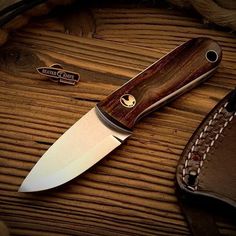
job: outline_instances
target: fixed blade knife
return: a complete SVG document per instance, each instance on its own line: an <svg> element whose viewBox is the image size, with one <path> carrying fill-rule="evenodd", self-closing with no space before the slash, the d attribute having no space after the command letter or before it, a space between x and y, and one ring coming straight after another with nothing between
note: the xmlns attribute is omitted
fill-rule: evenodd
<svg viewBox="0 0 236 236"><path fill-rule="evenodd" d="M164 105L178 96L189 90L210 76L217 69L222 57L222 52L220 47L217 42L209 38L200 37L192 39L179 46L141 72L99 103L79 120L70 128L49 148L32 169L19 188L19 192L29 192L46 190L63 184L76 177L84 172L121 144L127 138L132 134L132 130L136 122L141 118L152 111Z"/></svg>

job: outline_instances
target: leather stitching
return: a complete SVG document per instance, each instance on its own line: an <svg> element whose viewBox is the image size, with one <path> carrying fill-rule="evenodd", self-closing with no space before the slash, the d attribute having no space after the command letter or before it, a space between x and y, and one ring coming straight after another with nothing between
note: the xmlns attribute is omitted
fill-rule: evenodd
<svg viewBox="0 0 236 236"><path fill-rule="evenodd" d="M228 101L224 104L223 104L205 126L202 131L197 138L189 151L187 155L187 159L185 160L183 169L182 170L182 178L183 180L186 184L188 189L192 190L193 191L197 190L198 186L196 183L194 186L191 186L187 183L186 178L189 174L191 167L196 166L194 167L198 166L196 172L197 170L197 175L199 175L202 167L207 157L207 153L209 153L209 152L222 133L223 131L233 119L236 114L236 112L231 113L226 110L226 106L228 105ZM225 122L221 124L214 125L214 123L221 114L225 118ZM205 146L203 152L201 152L196 148L200 146L201 146L201 141ZM215 126L220 127L214 135L214 130L212 131L213 130ZM197 154L200 160L197 159L197 162L194 158ZM209 133L212 134L213 132L213 136L209 137ZM189 164L190 162L194 162L194 165ZM207 143L204 141L208 141Z"/></svg>

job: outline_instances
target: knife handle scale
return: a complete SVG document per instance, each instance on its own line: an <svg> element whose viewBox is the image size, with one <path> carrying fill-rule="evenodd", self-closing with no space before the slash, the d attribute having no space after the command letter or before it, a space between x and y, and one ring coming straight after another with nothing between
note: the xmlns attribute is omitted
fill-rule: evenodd
<svg viewBox="0 0 236 236"><path fill-rule="evenodd" d="M171 100L189 90L201 82L210 75L217 67L221 60L222 54L220 46L214 40L207 38L194 38L181 45L159 60L154 63L146 69L130 80L121 87L96 105L102 116L117 126L123 129L131 130L136 122L139 119L148 113L162 106Z"/></svg>

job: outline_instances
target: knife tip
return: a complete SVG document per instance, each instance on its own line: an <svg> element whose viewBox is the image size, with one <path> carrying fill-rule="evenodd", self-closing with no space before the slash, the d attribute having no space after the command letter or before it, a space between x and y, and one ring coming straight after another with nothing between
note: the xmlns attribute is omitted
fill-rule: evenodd
<svg viewBox="0 0 236 236"><path fill-rule="evenodd" d="M18 192L25 192L23 193L30 192L37 192L49 189L49 188L44 187L46 186L42 186L30 183L29 181L24 180L24 181L18 189Z"/></svg>
<svg viewBox="0 0 236 236"><path fill-rule="evenodd" d="M34 192L35 190L34 191L31 187L30 189L28 185L28 188L24 182L23 182L20 187L19 186L18 192Z"/></svg>
<svg viewBox="0 0 236 236"><path fill-rule="evenodd" d="M24 192L28 192L24 190L26 189L21 185L18 190L18 192Z"/></svg>

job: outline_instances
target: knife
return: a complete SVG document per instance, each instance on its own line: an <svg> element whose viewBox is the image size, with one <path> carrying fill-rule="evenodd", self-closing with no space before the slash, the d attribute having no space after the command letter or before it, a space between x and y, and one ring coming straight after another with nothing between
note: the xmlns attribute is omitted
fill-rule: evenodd
<svg viewBox="0 0 236 236"><path fill-rule="evenodd" d="M30 172L23 182L18 191L23 192L29 192L46 190L63 184L83 173L88 169L121 144L127 138L132 134L132 128L138 120L147 114L194 87L211 75L216 69L221 61L222 55L221 49L217 42L209 38L200 37L192 39L176 48L141 72L99 103L79 120L60 137L44 154Z"/></svg>

